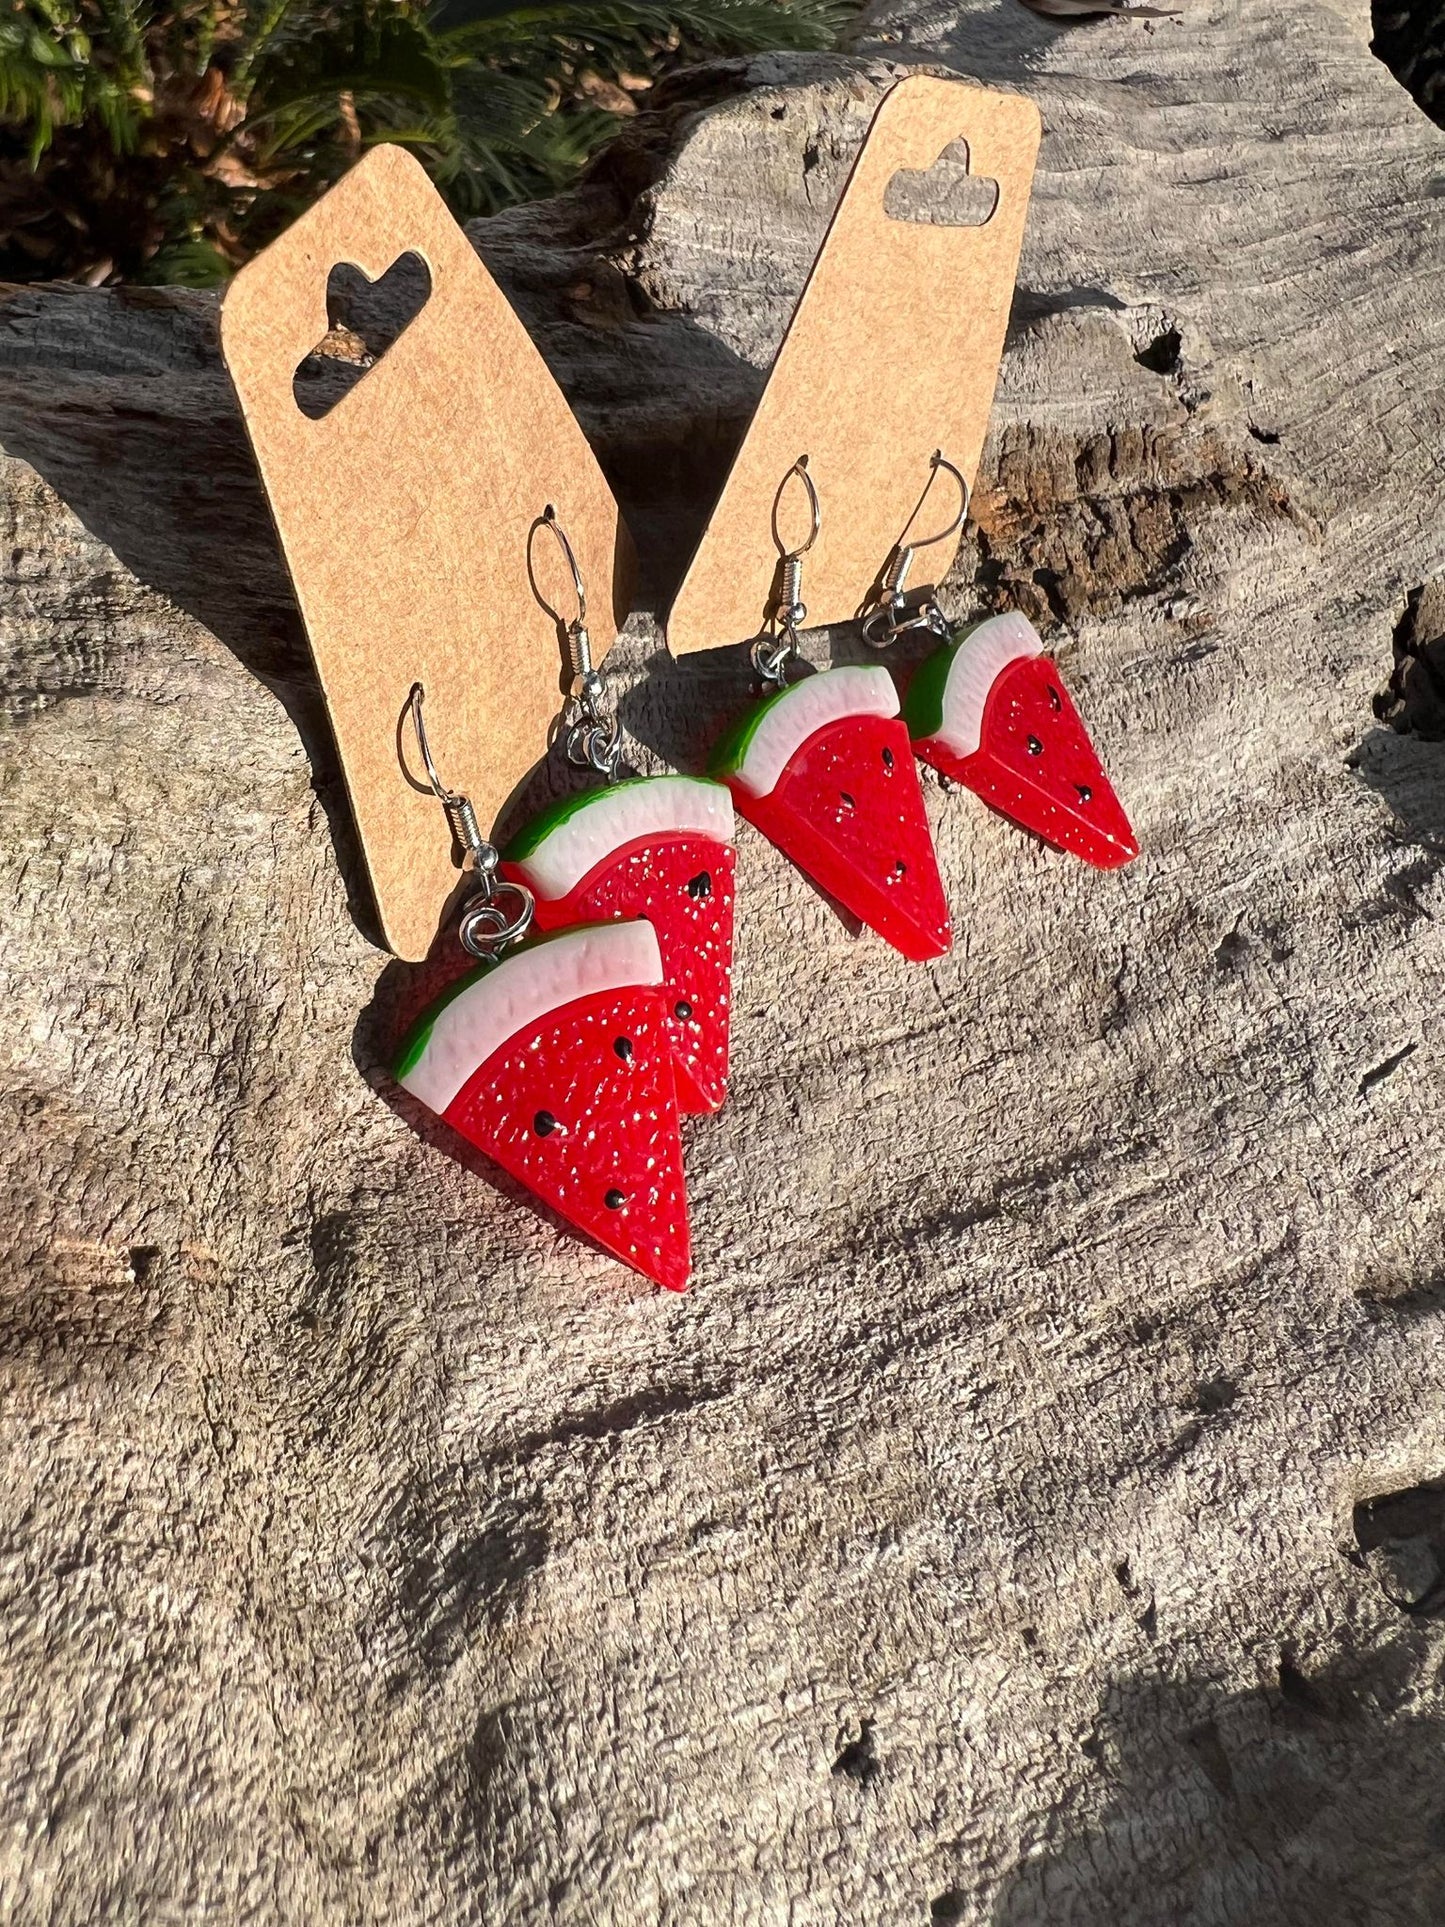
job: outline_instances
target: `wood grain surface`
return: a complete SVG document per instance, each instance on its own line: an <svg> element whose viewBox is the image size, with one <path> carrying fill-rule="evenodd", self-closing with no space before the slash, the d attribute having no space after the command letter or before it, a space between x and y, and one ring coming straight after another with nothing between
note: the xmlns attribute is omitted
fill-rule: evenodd
<svg viewBox="0 0 1445 1927"><path fill-rule="evenodd" d="M1440 1761L1445 1623L1433 1611L1443 1476L1445 743L1381 725L1372 706L1444 569L1445 141L1371 53L1364 0L1187 0L1182 20L1057 25L1008 0L881 12L856 58L729 62L673 83L578 192L471 229L598 447L663 605L735 450L864 127L906 62L1030 96L1046 128L972 535L942 593L954 610L1025 607L1041 622L1141 835L1140 861L1112 879L1039 849L962 793L926 788L959 941L928 969L852 937L769 845L740 829L736 1060L728 1108L687 1128L697 1279L685 1299L649 1292L430 1137L384 1073L396 1029L429 986L367 940L365 890L321 702L203 296L159 290L9 289L0 310L0 638L8 728L0 743L1 1626L0 1911L8 1921L743 1926L1433 1927L1445 1914ZM746 694L747 668L725 652L673 664L646 616L613 650L632 760L692 768Z"/></svg>

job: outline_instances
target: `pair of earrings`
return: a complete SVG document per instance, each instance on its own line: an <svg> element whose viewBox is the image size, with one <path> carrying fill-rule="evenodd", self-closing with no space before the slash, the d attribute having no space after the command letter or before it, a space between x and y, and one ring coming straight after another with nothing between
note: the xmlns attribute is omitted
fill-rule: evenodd
<svg viewBox="0 0 1445 1927"><path fill-rule="evenodd" d="M968 485L938 453L918 510L941 469L959 484L958 515L939 535L909 543L906 531L881 572L862 624L866 641L879 649L918 629L942 644L913 676L904 701L882 665L843 666L788 680L798 660L803 560L819 534L822 507L804 456L787 474L806 490L811 533L792 550L773 531L780 558L769 628L752 643L752 661L766 693L722 739L706 776L622 777L620 725L605 713L603 680L591 661L584 586L573 549L549 508L533 527L553 533L571 570L578 614L561 629L573 672L561 736L568 759L604 783L551 807L500 853L482 834L470 802L441 783L426 736L421 685L408 698L426 774L468 862L470 889L460 909L459 939L479 965L424 1014L402 1046L397 1081L586 1236L657 1283L681 1291L691 1268L679 1112L715 1112L727 1094L733 940L733 805L840 905L915 961L945 953L952 931L914 761L915 754L1048 842L1107 869L1129 861L1138 846L1089 740L1033 626L1017 613L955 629L930 596L909 600L905 585L918 549L953 535L969 513Z"/></svg>
<svg viewBox="0 0 1445 1927"><path fill-rule="evenodd" d="M1134 835L1055 667L1033 625L1016 611L972 625L952 625L930 593L910 599L905 586L919 551L952 537L967 520L972 494L962 473L938 451L912 520L917 519L940 472L952 477L960 493L955 517L937 534L911 541L906 529L869 594L860 623L865 642L881 651L909 632L924 631L941 644L913 675L903 700L883 666L843 666L788 681L806 611L801 599L803 561L821 530L821 506L805 455L793 465L778 496L795 477L806 491L811 531L799 548L786 549L774 532L781 557L772 617L775 631L753 644L753 664L774 692L742 719L716 752L711 769L731 786L739 811L850 912L915 961L942 954L951 943L951 927L913 759L915 755L1045 841L1104 869L1121 867L1138 853Z"/></svg>

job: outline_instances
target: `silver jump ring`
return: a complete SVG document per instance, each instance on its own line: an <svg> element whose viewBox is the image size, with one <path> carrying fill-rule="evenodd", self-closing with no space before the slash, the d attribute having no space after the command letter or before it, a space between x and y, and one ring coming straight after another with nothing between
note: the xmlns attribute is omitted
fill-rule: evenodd
<svg viewBox="0 0 1445 1927"><path fill-rule="evenodd" d="M459 924L460 941L469 954L483 961L491 961L504 949L525 934L533 920L534 900L531 892L524 885L508 880L493 883L489 891L475 895L462 909ZM509 914L504 901L509 900L516 906Z"/></svg>
<svg viewBox="0 0 1445 1927"><path fill-rule="evenodd" d="M898 626L893 623L891 609L886 603L864 619L861 628L864 642L873 649L881 651L889 647L898 633Z"/></svg>
<svg viewBox="0 0 1445 1927"><path fill-rule="evenodd" d="M900 635L923 630L944 638L950 631L946 618L936 604L929 602L922 605L913 614L896 619L892 607L886 604L874 611L861 625L863 638L869 647L879 651L886 650Z"/></svg>
<svg viewBox="0 0 1445 1927"><path fill-rule="evenodd" d="M621 727L615 716L607 724L583 717L570 727L565 740L565 750L569 761L580 767L589 767L605 777L611 778L615 774L621 752Z"/></svg>
<svg viewBox="0 0 1445 1927"><path fill-rule="evenodd" d="M783 684L786 665L797 652L796 639L786 631L775 642L764 634L753 641L750 653L754 670L764 682Z"/></svg>

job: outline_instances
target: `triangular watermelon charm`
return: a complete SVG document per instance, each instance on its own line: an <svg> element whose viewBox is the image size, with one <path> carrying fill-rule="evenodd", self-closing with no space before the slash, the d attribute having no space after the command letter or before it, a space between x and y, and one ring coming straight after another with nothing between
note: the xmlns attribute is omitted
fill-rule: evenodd
<svg viewBox="0 0 1445 1927"><path fill-rule="evenodd" d="M890 675L880 666L845 666L818 672L766 699L745 714L714 755L711 772L729 785L739 811L830 896L914 961L942 955L951 943L951 927L907 730L898 718L899 700Z"/></svg>
<svg viewBox="0 0 1445 1927"><path fill-rule="evenodd" d="M727 1091L732 959L734 868L732 799L723 785L685 776L630 778L565 800L532 822L505 851L502 875L525 883L535 895L535 925L546 932L586 922L644 918L654 927L662 959L668 1026L674 1053L679 1104L687 1111L718 1110Z"/></svg>
<svg viewBox="0 0 1445 1927"><path fill-rule="evenodd" d="M409 1035L396 1068L397 1081L549 1206L622 1261L669 1289L684 1290L690 1267L690 1239L671 1051L662 996L663 969L656 934L648 922L582 926L522 947L472 973L427 1012Z"/></svg>
<svg viewBox="0 0 1445 1927"><path fill-rule="evenodd" d="M959 631L914 674L902 712L918 756L945 775L971 788L991 806L1052 845L1106 870L1124 866L1138 854L1137 840L1055 666L1033 626L1019 613L1009 613Z"/></svg>

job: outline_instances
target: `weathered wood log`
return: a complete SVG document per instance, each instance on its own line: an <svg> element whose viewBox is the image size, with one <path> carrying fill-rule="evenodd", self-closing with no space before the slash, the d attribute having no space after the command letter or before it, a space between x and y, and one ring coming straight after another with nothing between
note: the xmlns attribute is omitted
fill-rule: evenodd
<svg viewBox="0 0 1445 1927"><path fill-rule="evenodd" d="M977 522L948 593L957 608L1023 606L1046 624L1144 841L1138 864L1105 881L1037 848L961 794L927 791L960 937L951 957L922 970L849 935L772 850L744 832L734 1097L688 1135L699 1271L685 1300L650 1293L447 1155L384 1075L390 1036L416 984L373 947L299 626L215 352L213 304L190 294L12 289L0 311L5 558L4 955L4 1912L13 1921L962 1922L1432 1923L1445 1912L1440 1589L1445 1550L1445 1198L1440 1177L1445 748L1371 714L1444 566L1445 142L1371 53L1364 0L1299 0L1065 29L994 1L878 13L859 59L734 63L678 82L578 192L476 229L605 456L663 592L743 423L890 59L935 63L1036 96L1048 128ZM620 651L626 721L642 753L687 763L742 692L736 663L673 672L644 613Z"/></svg>

